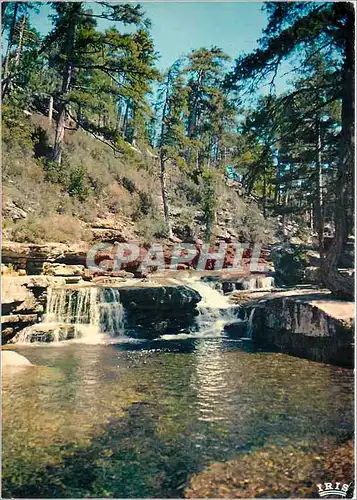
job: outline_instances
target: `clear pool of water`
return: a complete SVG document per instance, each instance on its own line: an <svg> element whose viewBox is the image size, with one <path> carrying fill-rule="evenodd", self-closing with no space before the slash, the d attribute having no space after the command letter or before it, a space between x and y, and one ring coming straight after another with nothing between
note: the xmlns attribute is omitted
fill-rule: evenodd
<svg viewBox="0 0 357 500"><path fill-rule="evenodd" d="M274 353L252 352L242 349L242 343L224 338L185 339L105 345L88 345L77 343L50 345L11 346L37 366L3 372L3 497L69 498L100 497L130 498L137 497L182 497L192 474L214 462L228 460L255 447L271 443L282 446L304 440L313 451L322 439L338 442L351 438L353 429L353 371Z"/></svg>

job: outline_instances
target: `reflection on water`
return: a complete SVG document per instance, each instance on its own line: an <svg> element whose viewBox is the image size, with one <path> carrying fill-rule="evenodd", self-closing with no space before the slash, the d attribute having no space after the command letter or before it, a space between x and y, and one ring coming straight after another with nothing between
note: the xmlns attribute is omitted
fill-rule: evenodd
<svg viewBox="0 0 357 500"><path fill-rule="evenodd" d="M180 497L190 475L217 460L227 460L248 449L270 443L282 446L304 439L313 452L322 439L337 443L351 437L353 424L352 371L273 353L248 353L238 348L239 343L218 339L192 339L117 345L101 345L21 346L17 350L36 365L20 372L4 373L3 381L3 497L30 497Z"/></svg>

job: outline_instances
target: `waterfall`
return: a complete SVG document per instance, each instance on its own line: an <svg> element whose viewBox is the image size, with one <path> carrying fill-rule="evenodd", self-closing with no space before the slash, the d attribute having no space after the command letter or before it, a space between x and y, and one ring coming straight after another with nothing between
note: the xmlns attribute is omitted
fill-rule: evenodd
<svg viewBox="0 0 357 500"><path fill-rule="evenodd" d="M247 338L252 339L253 337L254 330L254 326L253 321L255 312L255 308L253 307L250 313L247 323Z"/></svg>
<svg viewBox="0 0 357 500"><path fill-rule="evenodd" d="M113 336L124 336L124 326L125 312L122 304L120 300L120 293L118 289L114 288L105 288L101 290L101 300L99 304L100 318L100 330L110 334Z"/></svg>
<svg viewBox="0 0 357 500"><path fill-rule="evenodd" d="M97 306L98 302L98 289L93 287L75 289L61 288L49 288L48 293L46 311L44 318L44 323L59 323L81 325L90 325L94 327L99 326L99 311Z"/></svg>
<svg viewBox="0 0 357 500"><path fill-rule="evenodd" d="M45 315L41 324L24 329L18 339L18 343L29 343L34 341L57 342L61 340L79 339L85 343L98 343L108 340L108 336L115 337L124 335L124 326L125 312L120 300L120 292L117 288L84 287L80 288L48 288L47 302Z"/></svg>
<svg viewBox="0 0 357 500"><path fill-rule="evenodd" d="M192 280L187 280L189 286L198 292L201 296L201 301L198 303L197 308L199 313L196 319L196 322L199 332L205 335L221 335L226 324L239 321L235 315L235 309L229 302L227 298L221 292L205 283Z"/></svg>

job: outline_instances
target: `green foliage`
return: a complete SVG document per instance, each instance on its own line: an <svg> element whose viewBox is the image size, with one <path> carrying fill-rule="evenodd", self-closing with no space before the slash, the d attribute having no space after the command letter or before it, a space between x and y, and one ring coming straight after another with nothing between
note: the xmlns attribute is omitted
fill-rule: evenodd
<svg viewBox="0 0 357 500"><path fill-rule="evenodd" d="M151 243L153 240L158 239L166 238L168 234L167 231L167 227L165 223L162 219L155 216L145 217L141 219L137 222L137 229L138 235L142 238L143 242Z"/></svg>
<svg viewBox="0 0 357 500"><path fill-rule="evenodd" d="M303 282L305 274L305 269L308 265L308 259L303 249L298 246L277 246L271 253L271 257L275 267L276 279L277 283L279 284L292 286Z"/></svg>
<svg viewBox="0 0 357 500"><path fill-rule="evenodd" d="M69 177L69 182L67 190L70 196L76 196L82 200L89 194L90 189L88 183L87 173L86 168L80 165L70 172Z"/></svg>

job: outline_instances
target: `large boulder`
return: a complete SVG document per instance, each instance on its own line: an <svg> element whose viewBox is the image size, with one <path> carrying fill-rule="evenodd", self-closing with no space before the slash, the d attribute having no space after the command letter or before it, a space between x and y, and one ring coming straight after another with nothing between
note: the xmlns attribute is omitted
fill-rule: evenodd
<svg viewBox="0 0 357 500"><path fill-rule="evenodd" d="M85 267L82 265L70 265L59 263L54 263L46 262L43 266L43 274L53 276L63 276L67 277L76 276L85 276Z"/></svg>
<svg viewBox="0 0 357 500"><path fill-rule="evenodd" d="M345 366L353 366L353 344L354 302L334 300L328 290L323 291L301 290L300 292L296 291L285 292L265 298L257 302L252 318L253 326L253 339L259 343L272 346L283 352L312 360Z"/></svg>
<svg viewBox="0 0 357 500"><path fill-rule="evenodd" d="M156 338L163 334L173 333L177 333L192 326L195 317L197 313L196 305L201 299L200 294L191 288L184 286L173 286L126 287L120 288L120 299L125 311L125 330L127 335L139 338Z"/></svg>

